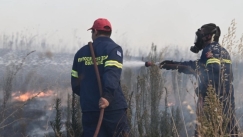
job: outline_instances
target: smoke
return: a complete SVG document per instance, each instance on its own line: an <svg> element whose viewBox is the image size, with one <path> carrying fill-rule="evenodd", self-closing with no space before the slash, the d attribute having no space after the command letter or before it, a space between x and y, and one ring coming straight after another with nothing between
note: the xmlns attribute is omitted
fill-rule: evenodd
<svg viewBox="0 0 243 137"><path fill-rule="evenodd" d="M124 68L131 68L136 67L134 68L141 67L145 66L145 62L144 61L140 61L132 60L134 61L128 60L124 60L123 65Z"/></svg>
<svg viewBox="0 0 243 137"><path fill-rule="evenodd" d="M48 127L48 121L53 120L54 118L53 106L55 97L60 97L63 99L62 104L65 108L66 105L68 93L71 93L70 76L71 69L74 55L76 51L71 53L64 50L58 49L60 52L52 52L57 46L52 47L51 45L44 41L42 41L42 48L33 53L27 57L22 67L13 79L12 98L11 106L15 106L21 104L34 95L39 92L47 94L40 97L40 96L30 102L23 108L24 112L20 114L26 118L31 117L25 130L29 134L37 136L41 136L50 131L50 127ZM179 89L180 93L175 93L172 84L173 79L172 76L177 71L169 71L161 70L163 73L166 80L165 85L168 85L169 105L175 105L176 107L178 101L176 96L180 95L182 100L188 102L183 105L183 112L185 117L185 121L188 122L193 121L195 117L194 113L195 107L195 101L194 90L195 80L193 77L186 75L181 75L181 79L177 80L182 82ZM35 42L31 44L30 48L24 46L25 48L16 46L14 49L4 46L0 47L0 86L1 86L0 90L3 94L2 84L7 74L6 72L11 70L9 68L13 69L20 64L23 57L32 50L41 45ZM144 50L143 53L136 56L129 54L129 58L125 58L123 62L123 71L122 78L123 82L130 80L131 90L134 90L136 85L133 85L135 82L141 67L145 67L145 61L151 61L146 56L150 55L148 50ZM189 48L183 50L179 47L170 47L165 51L162 45L158 52L164 52L163 60L173 60L177 61L196 60L200 54L196 54L190 53ZM234 84L236 101L237 117L240 117L243 111L241 105L243 101L239 100L243 97L241 91L243 71L242 72L243 64L240 62L232 61L235 66L234 71L235 79ZM12 133L15 128L9 128L5 133ZM163 110L164 104L163 99L159 107ZM14 127L19 127L19 123L14 125ZM133 73L128 73L130 68ZM18 42L12 45L18 45ZM14 108L8 110L12 111ZM239 123L243 123L240 120ZM22 96L23 100L20 99ZM2 96L1 94L0 101ZM52 91L50 95L50 91Z"/></svg>

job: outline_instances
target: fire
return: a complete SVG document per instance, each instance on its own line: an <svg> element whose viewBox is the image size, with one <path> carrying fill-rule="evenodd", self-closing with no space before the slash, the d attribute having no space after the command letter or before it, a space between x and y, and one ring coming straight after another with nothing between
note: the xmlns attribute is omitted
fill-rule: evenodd
<svg viewBox="0 0 243 137"><path fill-rule="evenodd" d="M14 97L14 100L23 101L25 101L29 99L32 95L30 92L26 92L28 93L25 93L21 95Z"/></svg>
<svg viewBox="0 0 243 137"><path fill-rule="evenodd" d="M42 91L36 92L37 91L33 92L35 91L29 91L23 94L22 95L20 91L18 92L13 93L12 95L13 99L19 101L24 101L22 102L29 100L27 99L31 99L31 98L36 96L38 98L46 97L56 95L55 93L54 95L54 91L50 90L46 91Z"/></svg>

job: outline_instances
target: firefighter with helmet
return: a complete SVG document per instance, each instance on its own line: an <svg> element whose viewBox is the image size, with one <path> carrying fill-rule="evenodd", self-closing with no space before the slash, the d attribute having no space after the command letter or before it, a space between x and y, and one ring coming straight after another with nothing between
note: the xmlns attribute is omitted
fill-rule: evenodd
<svg viewBox="0 0 243 137"><path fill-rule="evenodd" d="M233 81L232 62L229 54L227 50L219 44L219 38L221 33L220 28L213 23L209 23L202 26L196 32L196 38L194 44L196 44L189 49L193 52L197 53L202 50L200 59L194 61L190 60L191 61L178 62L170 60L166 60L160 63L160 67L167 70L173 70L177 69L179 73L193 74L199 78L198 87L195 91L198 97L197 115L201 115L200 114L199 110L201 110L203 106L204 100L207 95L207 89L210 84L214 89L218 98L223 105L223 112L228 120L230 121L225 123L228 125L226 130L227 134L231 134L231 137L236 137L238 132L236 124L235 115L235 103ZM195 136L199 136L200 134L196 124ZM199 71L199 76L195 75L195 71ZM188 70L196 70L193 72ZM186 66L191 69L183 67ZM226 121L224 118L224 122Z"/></svg>

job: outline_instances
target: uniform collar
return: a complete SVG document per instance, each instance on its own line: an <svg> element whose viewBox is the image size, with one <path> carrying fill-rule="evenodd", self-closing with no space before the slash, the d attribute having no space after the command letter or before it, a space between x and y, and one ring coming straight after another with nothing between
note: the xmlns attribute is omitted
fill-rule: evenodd
<svg viewBox="0 0 243 137"><path fill-rule="evenodd" d="M215 45L217 42L214 41L206 45L203 49L206 48L210 47L211 45Z"/></svg>
<svg viewBox="0 0 243 137"><path fill-rule="evenodd" d="M102 41L111 41L113 40L109 37L102 36L97 38L93 41L94 44L98 43Z"/></svg>

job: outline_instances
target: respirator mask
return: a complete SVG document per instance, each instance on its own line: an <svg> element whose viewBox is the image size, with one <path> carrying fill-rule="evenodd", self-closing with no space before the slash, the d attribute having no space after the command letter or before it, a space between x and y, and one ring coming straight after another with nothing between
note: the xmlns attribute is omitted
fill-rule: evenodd
<svg viewBox="0 0 243 137"><path fill-rule="evenodd" d="M194 52L192 53L197 53L201 50L202 50L205 44L205 42L210 41L208 40L212 40L218 42L220 35L220 29L217 25L214 29L207 33L204 33L204 35L201 31L203 30L199 29L197 30L195 34L196 34L194 42L194 46L192 46L190 47L190 51ZM207 35L212 35L212 38L209 39L205 36L209 36ZM203 37L205 37L205 40L204 42Z"/></svg>
<svg viewBox="0 0 243 137"><path fill-rule="evenodd" d="M190 51L194 52L192 53L197 53L201 50L202 50L204 43L203 39L202 41L203 35L201 33L201 29L198 29L195 34L197 35L195 35L194 46L191 46Z"/></svg>

